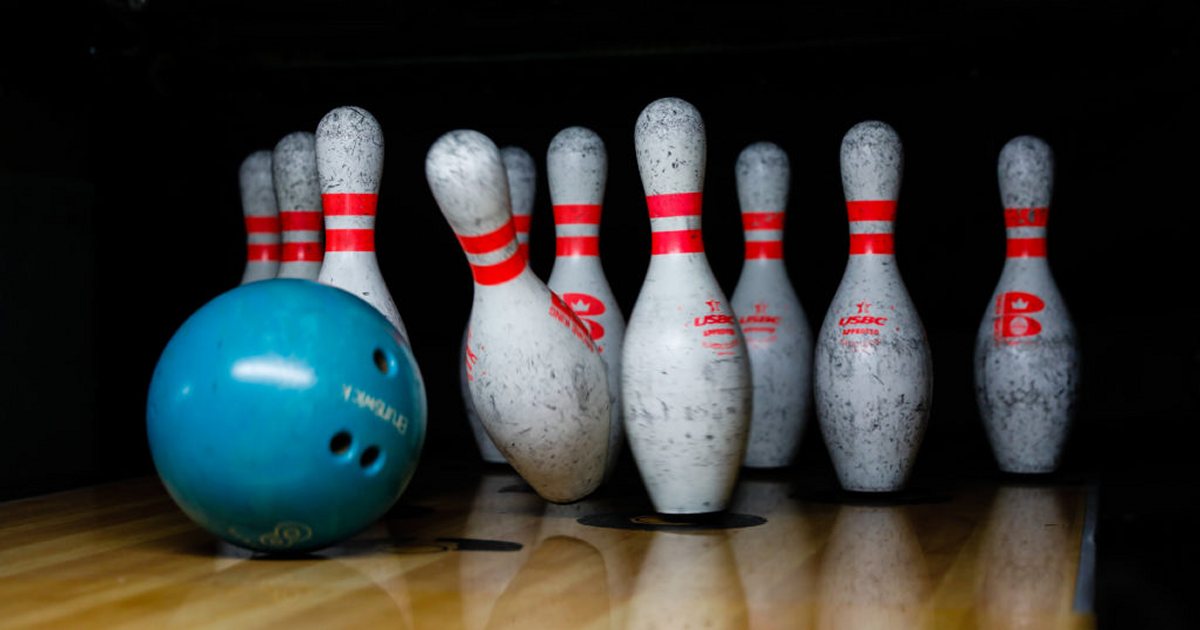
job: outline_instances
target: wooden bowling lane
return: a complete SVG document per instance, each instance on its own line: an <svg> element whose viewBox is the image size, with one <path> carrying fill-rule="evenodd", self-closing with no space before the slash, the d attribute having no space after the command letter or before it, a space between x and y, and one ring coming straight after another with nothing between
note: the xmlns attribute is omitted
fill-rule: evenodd
<svg viewBox="0 0 1200 630"><path fill-rule="evenodd" d="M359 627L438 628L892 628L1095 627L1091 613L1077 609L1081 562L1089 492L1082 486L969 485L893 504L837 502L783 476L743 475L730 511L735 517L713 522L664 521L651 515L635 483L625 483L574 505L552 505L541 500L507 468L450 470L413 486L389 516L355 538L308 557L280 559L254 555L221 542L192 524L151 477L0 504L0 628Z"/></svg>

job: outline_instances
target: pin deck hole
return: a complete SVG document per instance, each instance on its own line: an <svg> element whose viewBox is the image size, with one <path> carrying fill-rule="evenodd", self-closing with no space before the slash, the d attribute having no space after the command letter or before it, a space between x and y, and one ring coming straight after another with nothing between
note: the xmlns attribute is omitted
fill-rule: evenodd
<svg viewBox="0 0 1200 630"><path fill-rule="evenodd" d="M360 466L365 469L369 468L378 460L380 453L378 446L371 446L365 449L360 458Z"/></svg>
<svg viewBox="0 0 1200 630"><path fill-rule="evenodd" d="M338 455L343 455L348 451L352 443L352 439L349 433L345 431L341 431L334 435L330 441L329 446L331 453Z"/></svg>

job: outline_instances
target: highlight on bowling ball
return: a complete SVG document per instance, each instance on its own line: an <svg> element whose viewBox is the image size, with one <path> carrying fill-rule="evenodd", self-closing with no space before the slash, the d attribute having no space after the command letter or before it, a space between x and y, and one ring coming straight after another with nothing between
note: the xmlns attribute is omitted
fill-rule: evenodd
<svg viewBox="0 0 1200 630"><path fill-rule="evenodd" d="M148 439L156 469L171 497L192 520L230 543L256 551L290 553L312 551L347 539L374 523L399 499L415 472L426 433L427 411L423 380L409 347L385 317L364 301L343 290L306 280L272 279L243 285L218 296L195 312L175 333L160 357L150 384L147 406Z"/></svg>

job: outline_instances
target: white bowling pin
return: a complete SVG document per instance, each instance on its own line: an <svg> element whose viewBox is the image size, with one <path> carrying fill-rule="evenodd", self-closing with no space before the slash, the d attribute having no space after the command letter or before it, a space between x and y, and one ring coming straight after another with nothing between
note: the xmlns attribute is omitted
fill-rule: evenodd
<svg viewBox="0 0 1200 630"><path fill-rule="evenodd" d="M740 328L705 256L701 234L701 203L706 155L706 136L701 114L689 103L675 97L653 101L641 112L635 127L635 151L649 211L652 234L652 259L626 331L622 361L622 395L627 434L634 458L656 510L663 513L702 513L723 510L730 499L744 455L752 401L750 367Z"/></svg>
<svg viewBox="0 0 1200 630"><path fill-rule="evenodd" d="M500 148L501 157L507 175L510 203L513 215L513 221L517 236L519 253L528 260L528 239L536 188L536 167L532 158L523 148L512 146ZM469 424L483 460L490 463L506 463L505 458L485 430L471 399L467 374L466 354L469 325L464 331L460 353L460 392Z"/></svg>
<svg viewBox="0 0 1200 630"><path fill-rule="evenodd" d="M783 256L784 219L790 184L790 168L787 154L777 144L758 142L745 147L736 163L736 179L745 235L745 263L731 300L748 348L754 390L752 416L744 466L760 468L783 467L793 463L811 410L812 384L811 370L813 342L809 322L789 279Z"/></svg>
<svg viewBox="0 0 1200 630"><path fill-rule="evenodd" d="M906 483L926 428L932 397L932 363L925 330L896 266L892 231L902 174L903 158L901 141L890 125L870 120L856 125L846 133L841 146L841 172L850 225L850 253L847 267L817 336L814 363L815 402L819 424L840 482L845 490L874 492L900 490Z"/></svg>
<svg viewBox="0 0 1200 630"><path fill-rule="evenodd" d="M529 237L533 207L536 195L536 165L531 155L525 149L515 146L505 146L500 149L502 161L505 167L508 178L511 209L520 252L528 260Z"/></svg>
<svg viewBox="0 0 1200 630"><path fill-rule="evenodd" d="M470 329L469 324L464 329L460 345L459 356L459 374L460 394L466 416L481 457L485 462L500 464L506 463L506 459L494 443L484 427L475 408L474 402L471 397L468 375L468 350Z"/></svg>
<svg viewBox="0 0 1200 630"><path fill-rule="evenodd" d="M277 277L317 280L322 266L324 230L320 183L317 171L314 133L299 131L287 135L278 142L273 152L273 167L275 194L278 202L282 236L281 262Z"/></svg>
<svg viewBox="0 0 1200 630"><path fill-rule="evenodd" d="M975 356L976 397L983 422L1000 468L1007 473L1048 473L1057 469L1074 415L1079 377L1079 346L1071 317L1053 278L1046 257L1046 225L1053 184L1053 154L1046 142L1031 136L1019 136L1006 144L999 156L999 183L1007 231L1007 260L978 332Z"/></svg>
<svg viewBox="0 0 1200 630"><path fill-rule="evenodd" d="M534 275L519 252L510 208L506 173L495 144L483 134L467 129L445 133L431 147L426 158L426 174L432 193L467 255L475 281L466 355L471 396L482 423L507 460L542 497L553 502L573 502L592 492L602 481L609 437L610 405L605 367L586 329L570 309Z"/></svg>
<svg viewBox="0 0 1200 630"><path fill-rule="evenodd" d="M376 256L375 243L376 210L383 166L384 138L380 125L370 113L358 107L343 106L333 109L322 118L316 130L316 153L325 219L326 239L325 254L318 281L347 291L370 303L390 321L407 341L407 333L395 304L381 274Z"/></svg>
<svg viewBox="0 0 1200 630"><path fill-rule="evenodd" d="M599 256L599 227L607 174L607 153L602 139L592 130L581 127L568 127L554 136L547 151L547 178L554 215L556 235L556 257L548 283L550 289L561 296L585 324L607 367L609 384L620 384L622 346L625 329L625 320L604 273ZM606 467L606 476L611 475L624 447L624 434L619 385L610 388L613 418L609 443L609 460Z"/></svg>
<svg viewBox="0 0 1200 630"><path fill-rule="evenodd" d="M279 268L280 250L280 227L277 202L273 185L272 166L272 152L264 150L253 152L242 161L239 171L239 185L247 236L247 261L241 282L242 284L275 277Z"/></svg>

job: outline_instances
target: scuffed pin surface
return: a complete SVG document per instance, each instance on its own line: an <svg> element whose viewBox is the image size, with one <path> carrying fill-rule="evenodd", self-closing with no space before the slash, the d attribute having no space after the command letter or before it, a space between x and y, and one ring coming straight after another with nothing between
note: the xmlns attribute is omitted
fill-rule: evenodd
<svg viewBox="0 0 1200 630"><path fill-rule="evenodd" d="M703 190L706 167L706 132L702 117L690 103L678 98L662 98L644 108L635 125L635 149L640 176L646 196L670 193L699 192Z"/></svg>
<svg viewBox="0 0 1200 630"><path fill-rule="evenodd" d="M975 391L980 414L999 466L1006 473L1048 473L1057 469L1074 419L1080 375L1080 356L1078 340L1072 320L1045 257L1008 257L978 330L975 357ZM1050 146L1036 137L1022 136L1012 139L1001 151L998 166L1000 195L1005 209L1049 208L1053 184L1053 155ZM1007 292L1031 293L1044 303L1042 309L1017 316L1034 319L1041 328L1035 335L1008 340L996 336L998 304ZM1045 227L1009 228L1010 237L1045 237Z"/></svg>
<svg viewBox="0 0 1200 630"><path fill-rule="evenodd" d="M531 156L523 148L512 146L500 148L500 153L507 177L510 205L513 215L531 216L536 192L536 166ZM469 331L469 327L464 330L460 351L460 392L468 422L483 460L490 463L506 463L506 459L488 435L479 417L470 394L466 365L466 352ZM527 247L528 233L518 232L517 237L520 244Z"/></svg>
<svg viewBox="0 0 1200 630"><path fill-rule="evenodd" d="M309 211L320 211L322 207L320 183L317 169L315 136L312 132L298 131L284 136L275 146L273 154L273 172L276 197L280 212ZM282 262L277 276L316 280L320 272L321 260ZM297 238L304 242L316 242L320 247L323 240L323 229L312 232L283 232L284 243Z"/></svg>
<svg viewBox="0 0 1200 630"><path fill-rule="evenodd" d="M733 308L741 323L749 354L754 391L752 417L744 465L748 467L783 467L793 463L812 410L812 367L813 335L807 316L794 290L783 259L746 259L732 298ZM778 145L768 142L757 142L744 148L734 166L741 212L785 212L788 202L790 179L790 165L786 152ZM753 331L763 326L746 320L755 317L776 318L768 324L775 330L769 334ZM781 229L776 238L783 240ZM754 232L747 232L748 240Z"/></svg>
<svg viewBox="0 0 1200 630"><path fill-rule="evenodd" d="M384 138L381 127L372 114L362 108L351 106L337 107L326 114L318 124L316 135L318 169L323 193L379 193L384 159Z"/></svg>
<svg viewBox="0 0 1200 630"><path fill-rule="evenodd" d="M246 218L278 218L278 208L274 190L272 170L272 152L265 150L260 150L252 153L245 158L239 167L239 184L243 213ZM274 260L248 260L241 282L242 284L275 277L279 268L278 254ZM248 234L248 243L256 245L271 244L278 248L281 236L277 232L273 234L259 233Z"/></svg>
<svg viewBox="0 0 1200 630"><path fill-rule="evenodd" d="M606 188L608 164L606 147L601 137L591 129L579 126L572 126L561 130L552 138L547 151L547 180L551 198L553 204L602 204Z"/></svg>
<svg viewBox="0 0 1200 630"><path fill-rule="evenodd" d="M922 323L901 278L892 255L850 255L845 272L818 333L814 362L815 403L819 424L841 485L847 490L876 492L900 490L906 482L925 432L932 401L932 364L928 342ZM897 200L903 165L900 137L883 122L869 121L854 126L846 133L840 150L844 194L847 201ZM840 318L861 314L860 305L871 315L889 318L872 340L879 343L852 345L854 335L843 335ZM876 231L884 228L852 225L852 231Z"/></svg>
<svg viewBox="0 0 1200 630"><path fill-rule="evenodd" d="M500 150L502 162L504 165L508 180L511 210L514 216L528 216L532 214L536 193L536 165L531 155L521 147L507 146Z"/></svg>
<svg viewBox="0 0 1200 630"><path fill-rule="evenodd" d="M603 270L600 257L596 256L557 256L548 281L549 288L560 295L585 294L594 300L586 316L603 330L603 336L594 340L608 369L612 410L606 479L612 476L625 443L625 435L620 393L621 355L625 332L625 318ZM552 138L547 153L547 179L552 205L578 204L602 206L607 178L607 153L603 140L593 130L576 126L563 129ZM587 235L599 236L600 225L581 225L559 226L556 221L556 236ZM595 302L603 306L603 312L593 313Z"/></svg>
<svg viewBox="0 0 1200 630"><path fill-rule="evenodd" d="M724 356L704 346L703 330L693 322L710 314L732 315L732 311L703 253L652 255L647 275L630 318L623 347L622 396L627 435L637 466L657 511L665 513L701 513L725 510L735 485L744 454L752 404L750 369L741 330L733 319L733 344ZM706 144L704 124L693 105L675 97L654 101L643 110L635 125L635 149L645 194L698 193L703 190ZM686 217L688 229L700 229L700 217Z"/></svg>
<svg viewBox="0 0 1200 630"><path fill-rule="evenodd" d="M384 154L384 137L380 125L370 113L358 107L345 106L332 109L318 124L315 141L318 173L322 194L350 193L379 194ZM318 281L351 292L371 304L393 324L407 344L408 336L397 307L384 280L374 250L367 252L326 252ZM332 217L326 214L326 229L374 229L376 220L374 216Z"/></svg>
<svg viewBox="0 0 1200 630"><path fill-rule="evenodd" d="M611 413L605 365L591 344L578 338L575 330L556 319L549 289L526 266L514 279L495 285L476 284L470 323L471 345L475 360L471 368L470 393L483 426L511 465L543 498L555 502L571 502L589 494L601 483L606 457ZM449 225L460 235L476 236L493 232L512 219L507 179L498 149L490 139L474 130L455 130L442 135L431 147L426 158L426 173L430 188ZM512 256L516 249L515 239L501 253Z"/></svg>

